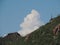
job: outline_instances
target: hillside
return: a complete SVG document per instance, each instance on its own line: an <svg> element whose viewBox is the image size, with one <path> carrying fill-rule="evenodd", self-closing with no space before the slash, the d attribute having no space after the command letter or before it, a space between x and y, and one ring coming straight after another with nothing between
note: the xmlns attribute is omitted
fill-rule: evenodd
<svg viewBox="0 0 60 45"><path fill-rule="evenodd" d="M60 24L60 16L59 16L55 18L54 17L51 21L50 19L50 22L41 27L34 32L32 33L27 42L28 42L29 45L56 45L60 45L60 39L59 35L60 34L56 35L53 33L53 29L59 24ZM29 44L29 43L30 43L31 44Z"/></svg>
<svg viewBox="0 0 60 45"><path fill-rule="evenodd" d="M51 19L48 23L42 26L38 29L30 34L24 37L21 37L17 32L13 33L9 33L8 35L4 37L0 37L0 45L60 45L60 15L56 17Z"/></svg>

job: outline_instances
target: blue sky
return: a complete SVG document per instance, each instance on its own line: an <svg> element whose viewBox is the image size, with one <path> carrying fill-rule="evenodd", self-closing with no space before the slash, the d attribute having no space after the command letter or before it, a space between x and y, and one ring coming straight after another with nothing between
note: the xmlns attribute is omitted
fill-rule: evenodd
<svg viewBox="0 0 60 45"><path fill-rule="evenodd" d="M56 17L59 13L60 15L60 0L0 0L0 35L4 35L4 34L12 32L16 32L16 31L20 30L20 23L22 23L25 16L30 13L32 9L33 9L37 10L40 14L41 20L43 20L46 24L48 22L52 14L53 17Z"/></svg>

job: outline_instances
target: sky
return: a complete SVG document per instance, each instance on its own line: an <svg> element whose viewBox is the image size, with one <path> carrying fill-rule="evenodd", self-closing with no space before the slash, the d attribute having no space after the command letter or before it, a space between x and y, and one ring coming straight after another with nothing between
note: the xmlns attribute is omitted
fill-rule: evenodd
<svg viewBox="0 0 60 45"><path fill-rule="evenodd" d="M41 26L44 25L44 22L41 20L39 12L34 9L28 14L27 15L24 19L24 20L20 25L21 28L18 32L20 35L24 37L25 36L31 33L36 30Z"/></svg>
<svg viewBox="0 0 60 45"><path fill-rule="evenodd" d="M58 16L59 13L60 15L60 0L0 0L0 36L4 35L5 34L13 32L17 32L17 31L21 30L21 26L20 25L24 22L24 18L26 18L28 14L30 14L32 10L34 10L40 14L40 19L45 23L49 22L50 17L51 19L51 14L53 18L54 17ZM34 19L35 19L35 18L34 17Z"/></svg>

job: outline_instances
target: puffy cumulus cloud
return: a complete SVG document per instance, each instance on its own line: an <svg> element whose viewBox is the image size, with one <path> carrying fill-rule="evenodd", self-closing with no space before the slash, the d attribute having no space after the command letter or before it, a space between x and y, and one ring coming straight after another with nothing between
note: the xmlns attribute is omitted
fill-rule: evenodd
<svg viewBox="0 0 60 45"><path fill-rule="evenodd" d="M20 24L21 30L18 31L18 32L21 36L25 36L30 33L34 31L44 24L41 20L40 18L40 14L35 10L32 10L30 14L27 15L24 19L24 21Z"/></svg>

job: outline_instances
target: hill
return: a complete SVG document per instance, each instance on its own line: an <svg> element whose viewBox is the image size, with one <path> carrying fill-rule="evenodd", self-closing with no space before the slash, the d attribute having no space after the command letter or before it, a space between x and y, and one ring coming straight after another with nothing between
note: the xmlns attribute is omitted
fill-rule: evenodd
<svg viewBox="0 0 60 45"><path fill-rule="evenodd" d="M24 37L21 37L17 32L11 33L10 32L7 36L3 37L0 37L0 45L60 45L60 15L56 17L51 19L49 22L42 26L38 29L30 34Z"/></svg>

